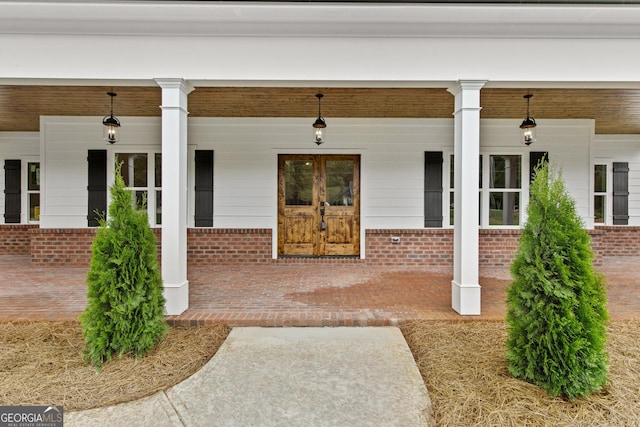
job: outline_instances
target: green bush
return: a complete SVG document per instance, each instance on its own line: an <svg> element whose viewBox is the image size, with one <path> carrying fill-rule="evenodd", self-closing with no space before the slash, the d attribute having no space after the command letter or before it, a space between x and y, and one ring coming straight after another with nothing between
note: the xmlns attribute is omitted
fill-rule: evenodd
<svg viewBox="0 0 640 427"><path fill-rule="evenodd" d="M510 270L514 279L507 292L507 322L508 326L507 357L509 370L512 375L539 386L553 396L561 395L574 399L600 389L607 380L608 358L605 348L607 315L604 282L602 276L593 268L589 237L560 176L549 171L547 164L537 167L535 179L531 184L527 223L522 231L518 252Z"/></svg>
<svg viewBox="0 0 640 427"><path fill-rule="evenodd" d="M149 226L145 212L134 209L132 192L126 189L118 167L115 182L110 189L112 201L109 207L108 221L102 220L92 245L91 265L87 276L88 290L88 305L80 317L85 341L85 360L99 368L114 355L128 354L140 357L146 354L169 331L164 316L165 299L163 295L162 281L157 261L156 238Z"/></svg>

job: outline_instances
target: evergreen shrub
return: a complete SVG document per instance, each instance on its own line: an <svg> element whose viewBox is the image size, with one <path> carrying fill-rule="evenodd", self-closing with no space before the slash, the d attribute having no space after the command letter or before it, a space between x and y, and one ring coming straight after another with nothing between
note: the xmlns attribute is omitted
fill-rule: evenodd
<svg viewBox="0 0 640 427"><path fill-rule="evenodd" d="M604 279L592 266L593 253L590 248L590 237L575 209L575 203L566 190L562 179L558 173L550 172L548 165L538 165L531 187L527 221L522 232L518 250L510 271L514 279L507 291L507 358L509 371L513 376L537 385L553 396L564 396L572 400L600 389L608 379L608 357L605 349L607 314Z"/></svg>
<svg viewBox="0 0 640 427"><path fill-rule="evenodd" d="M88 305L80 317L85 341L85 360L99 368L113 356L126 354L142 357L164 337L168 330L164 317L165 299L157 260L156 237L149 226L146 212L134 209L132 191L126 189L118 165L115 181L110 190L112 200L107 221L102 219L93 242L91 264L87 275L88 291Z"/></svg>

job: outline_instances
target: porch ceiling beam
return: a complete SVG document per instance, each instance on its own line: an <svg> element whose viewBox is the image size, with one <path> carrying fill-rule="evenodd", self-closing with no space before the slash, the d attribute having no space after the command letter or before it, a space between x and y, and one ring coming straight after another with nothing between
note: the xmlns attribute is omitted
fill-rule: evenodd
<svg viewBox="0 0 640 427"><path fill-rule="evenodd" d="M189 80L194 87L209 88L351 88L385 89L402 88L436 88L447 89L456 82L453 80L433 81L429 80L423 81L359 80L361 81L347 80L336 81L322 80L196 80ZM502 89L640 89L640 81L488 81L483 88ZM130 87L158 87L155 79L68 79L46 78L0 78L0 86L32 86L103 87L107 86Z"/></svg>
<svg viewBox="0 0 640 427"><path fill-rule="evenodd" d="M0 32L6 34L65 34L132 35L229 36L329 36L352 37L370 36L385 37L465 37L600 38L640 38L640 6L627 4L572 5L560 4L471 4L379 3L239 2L229 3L223 2L129 1L56 2L50 1L0 1Z"/></svg>

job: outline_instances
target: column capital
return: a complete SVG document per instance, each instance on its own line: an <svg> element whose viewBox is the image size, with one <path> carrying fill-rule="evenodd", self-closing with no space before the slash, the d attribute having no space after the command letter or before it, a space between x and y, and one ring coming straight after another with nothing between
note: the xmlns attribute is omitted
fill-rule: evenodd
<svg viewBox="0 0 640 427"><path fill-rule="evenodd" d="M446 90L451 93L455 96L463 91L470 90L474 90L479 91L487 82L487 80L459 80Z"/></svg>
<svg viewBox="0 0 640 427"><path fill-rule="evenodd" d="M188 81L181 78L156 78L155 81L162 89L179 89L182 93L188 94L195 89Z"/></svg>

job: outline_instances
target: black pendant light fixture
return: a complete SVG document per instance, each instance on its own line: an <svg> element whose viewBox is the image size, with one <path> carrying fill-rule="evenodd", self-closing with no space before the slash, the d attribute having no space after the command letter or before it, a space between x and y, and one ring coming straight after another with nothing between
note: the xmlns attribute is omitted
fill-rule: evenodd
<svg viewBox="0 0 640 427"><path fill-rule="evenodd" d="M530 113L529 109L530 105L530 100L533 96L533 94L528 94L523 96L527 101L527 115L520 126L523 131L522 136L521 143L527 146L531 145L532 143L536 141L536 133L535 129L537 125L534 118L530 117Z"/></svg>
<svg viewBox="0 0 640 427"><path fill-rule="evenodd" d="M120 122L113 114L113 98L118 95L113 92L107 92L107 95L111 97L111 108L110 115L104 117L102 123L104 126L104 140L112 145L118 141L118 136L117 129L121 126Z"/></svg>
<svg viewBox="0 0 640 427"><path fill-rule="evenodd" d="M314 132L314 142L318 145L324 144L326 123L323 118L321 114L321 99L324 95L320 93L315 95L318 99L318 117L313 124Z"/></svg>

